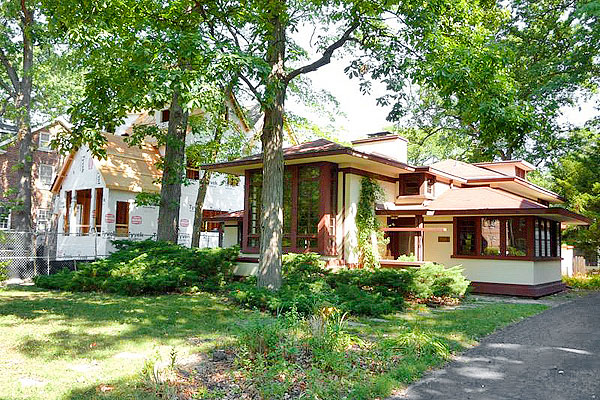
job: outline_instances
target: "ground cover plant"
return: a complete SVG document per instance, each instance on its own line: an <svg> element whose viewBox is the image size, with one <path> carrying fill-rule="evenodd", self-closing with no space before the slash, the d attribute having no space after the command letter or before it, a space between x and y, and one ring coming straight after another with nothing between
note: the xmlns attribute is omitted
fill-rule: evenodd
<svg viewBox="0 0 600 400"><path fill-rule="evenodd" d="M428 263L419 268L393 269L344 269L334 272L327 271L317 254L289 254L284 257L283 284L280 290L275 292L256 286L253 278L229 286L230 290L229 295L232 300L243 307L278 313L294 310L304 315L310 315L322 307L332 306L354 315L380 316L402 310L405 305L405 300L455 299L463 297L469 284L462 274L462 270L456 267L448 268L432 263Z"/></svg>
<svg viewBox="0 0 600 400"><path fill-rule="evenodd" d="M342 398L373 399L416 379L427 369L444 362L448 355L476 343L478 339L507 324L542 311L545 305L492 303L467 300L463 308L433 309L420 305L409 305L404 312L387 316L385 320L351 317L331 308L307 317L292 312L278 317L239 309L218 296L206 293L132 297L113 294L48 291L31 287L9 288L0 291L0 399L87 399L166 399L168 393L177 393L182 399L203 398L228 398L277 399L301 393L307 398L336 399ZM172 387L163 373L172 364L176 365ZM223 349L227 355L223 360L213 360L213 349Z"/></svg>
<svg viewBox="0 0 600 400"><path fill-rule="evenodd" d="M149 241L115 241L118 250L105 259L82 265L77 272L65 270L55 275L35 277L36 285L43 288L76 291L93 291L132 295L172 293L189 293L201 290L205 291L225 293L231 301L243 307L277 314L294 310L304 316L311 315L318 309L331 306L354 315L380 316L402 310L407 299L413 301L444 301L461 298L465 294L469 283L464 277L460 268L446 268L440 265L428 263L419 268L395 269L344 269L334 272L326 269L318 254L289 254L284 257L283 270L283 285L277 292L258 287L253 276L236 282L232 270L239 249L192 249L168 243Z"/></svg>
<svg viewBox="0 0 600 400"><path fill-rule="evenodd" d="M573 288L585 290L600 290L600 271L592 271L585 274L577 274L571 277L567 276L563 276L563 282L570 287Z"/></svg>
<svg viewBox="0 0 600 400"><path fill-rule="evenodd" d="M151 241L125 241L113 241L118 250L105 259L81 265L77 271L64 270L57 274L48 276L39 276L35 278L36 285L43 288L76 291L97 291L127 295L156 294L176 292L191 292L199 290L216 291L232 280L232 269L239 252L236 247L224 249L209 249L187 248L172 243Z"/></svg>

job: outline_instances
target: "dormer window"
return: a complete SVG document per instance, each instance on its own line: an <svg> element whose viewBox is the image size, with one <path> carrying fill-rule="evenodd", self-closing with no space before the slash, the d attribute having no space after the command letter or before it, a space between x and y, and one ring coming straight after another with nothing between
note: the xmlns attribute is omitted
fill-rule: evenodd
<svg viewBox="0 0 600 400"><path fill-rule="evenodd" d="M517 177L524 179L526 178L526 171L524 169L517 167L515 167L515 173Z"/></svg>
<svg viewBox="0 0 600 400"><path fill-rule="evenodd" d="M170 118L170 110L168 109L166 109L161 111L161 122L168 122Z"/></svg>

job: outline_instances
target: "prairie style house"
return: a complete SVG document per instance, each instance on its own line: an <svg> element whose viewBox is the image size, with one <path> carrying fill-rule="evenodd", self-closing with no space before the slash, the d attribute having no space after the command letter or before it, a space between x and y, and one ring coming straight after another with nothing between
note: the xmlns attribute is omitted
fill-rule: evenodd
<svg viewBox="0 0 600 400"><path fill-rule="evenodd" d="M448 159L428 166L412 166L407 163L407 141L398 136L383 132L353 142L350 148L322 139L284 149L284 228L283 247L286 252L318 252L329 265L356 266L358 260L356 215L363 176L373 178L383 189L384 199L376 204L376 213L390 242L381 251L381 264L385 267L401 267L431 261L448 266L461 265L476 292L538 296L561 291L561 226L572 224L583 225L590 222L584 217L557 206L564 201L556 194L527 181L527 173L535 168L525 161L509 161L473 164ZM202 168L245 177L244 210L211 218L224 224L224 244L240 242L242 251L236 271L241 274L255 274L258 260L261 199L262 155L258 154L230 162L207 165ZM412 255L414 260L406 261L405 255Z"/></svg>
<svg viewBox="0 0 600 400"><path fill-rule="evenodd" d="M130 147L125 140L135 125L155 124L165 129L169 117L167 109L148 113L131 114L122 126L116 128L115 134L105 133L107 158L101 160L93 156L86 145L69 154L52 186L52 192L56 195L55 210L58 224L57 257L66 259L76 257L84 258L107 255L114 250L110 240L116 239L152 239L157 233L158 207L151 205L137 205L136 198L140 193L159 194L161 189L160 185L161 171L157 168L166 148L149 137L139 146ZM210 181L205 200L203 218L243 208L243 183L216 173ZM187 168L188 184L182 186L178 226L178 242L189 247L191 243L199 176L199 169ZM207 220L202 228L203 234L201 245L213 247L219 245L219 224ZM187 134L187 146L196 140L192 134ZM239 121L245 131L246 126Z"/></svg>

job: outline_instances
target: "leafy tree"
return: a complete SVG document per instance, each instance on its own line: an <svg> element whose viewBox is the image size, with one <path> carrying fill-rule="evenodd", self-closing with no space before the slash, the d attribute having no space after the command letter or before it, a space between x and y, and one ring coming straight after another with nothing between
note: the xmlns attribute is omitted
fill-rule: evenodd
<svg viewBox="0 0 600 400"><path fill-rule="evenodd" d="M338 0L294 2L282 0L248 0L241 3L237 13L227 15L215 22L215 26L223 27L223 35L230 38L236 52L244 55L247 62L243 67L240 77L253 97L260 103L264 118L261 140L263 156L262 204L260 238L260 261L258 270L258 285L276 290L281 286L283 172L284 166L282 146L283 142L285 103L290 87L297 79L328 64L336 51L354 44L357 49L378 45L378 37L393 37L390 27L385 24L383 12L394 7L395 1L342 1ZM313 61L308 61L310 52L294 39L294 35L302 26L314 26L315 50L316 55Z"/></svg>
<svg viewBox="0 0 600 400"><path fill-rule="evenodd" d="M66 105L79 91L77 70L70 67L68 49L61 48L57 40L50 35L42 6L39 1L0 1L0 118L14 121L17 131L18 163L15 167L17 172L17 185L12 203L12 224L15 229L22 231L30 231L32 227L32 166L33 160L32 121L54 117L64 112ZM2 197L11 197L10 193L2 193Z"/></svg>
<svg viewBox="0 0 600 400"><path fill-rule="evenodd" d="M67 30L72 44L80 50L80 62L87 69L85 95L73 109L74 134L64 140L64 145L74 148L86 142L95 155L103 155L104 138L100 130L110 131L120 124L130 110L148 110L163 109L168 103L170 116L167 129L149 128L135 130L128 140L131 145L139 144L148 134L166 146L163 160L157 236L159 240L177 242L177 233L181 185L184 181L185 142L189 129L188 121L192 110L210 109L215 100L213 95L235 79L238 62L219 49L206 29L208 18L218 11L215 4L184 0L166 3L156 0L134 1L108 1L99 6L94 3L79 4L79 1L48 1L53 11L53 20L58 27Z"/></svg>
<svg viewBox="0 0 600 400"><path fill-rule="evenodd" d="M467 143L465 158L474 161L515 158L520 157L538 163L562 152L569 127L560 123L560 107L572 104L577 98L597 86L600 67L597 62L600 46L599 6L597 0L514 0L503 9L490 2L488 9L476 8L476 3L471 1L472 12L457 13L452 10L460 10L449 3L429 2L409 15L410 20L421 19L422 35L415 38L410 49L411 57L409 62L398 62L396 57L389 58L372 70L375 76L385 75L388 87L393 93L381 99L381 103L394 105L390 118L394 120L419 120L421 130L444 129L443 137L456 136L458 145ZM444 17L434 21L421 17L429 8L444 7ZM407 75L416 87L408 91ZM407 53L403 48L399 53L401 58Z"/></svg>
<svg viewBox="0 0 600 400"><path fill-rule="evenodd" d="M552 166L551 171L554 182L553 189L564 196L567 200L567 204L570 209L591 218L593 222L588 229L570 229L565 234L565 240L583 250L589 255L597 255L600 248L600 133L595 129L586 128L575 132L572 139L574 145L571 152Z"/></svg>

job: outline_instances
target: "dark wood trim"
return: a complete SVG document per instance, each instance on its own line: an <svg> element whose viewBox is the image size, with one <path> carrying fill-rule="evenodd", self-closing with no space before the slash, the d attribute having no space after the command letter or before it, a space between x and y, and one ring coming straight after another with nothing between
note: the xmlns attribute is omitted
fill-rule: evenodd
<svg viewBox="0 0 600 400"><path fill-rule="evenodd" d="M535 249L535 225L534 227L535 218L533 217L527 217L527 244L528 242L527 251L527 258L532 259L534 259L535 253L534 255Z"/></svg>
<svg viewBox="0 0 600 400"><path fill-rule="evenodd" d="M591 223L590 219L581 215L560 207L552 207L550 208L530 208L526 209L518 208L480 209L448 210L435 210L433 215L442 215L465 216L473 215L474 216L483 216L481 217L489 216L504 215L508 216L523 215L543 216L554 215L562 216L590 224Z"/></svg>
<svg viewBox="0 0 600 400"><path fill-rule="evenodd" d="M499 218L500 228L500 254L502 255L506 255L507 253L507 228L506 230L507 219L503 217Z"/></svg>
<svg viewBox="0 0 600 400"><path fill-rule="evenodd" d="M566 285L560 281L556 281L535 285L511 284L498 283L478 282L471 282L470 287L472 293L491 294L518 296L537 298L551 294L560 292L566 289Z"/></svg>
<svg viewBox="0 0 600 400"><path fill-rule="evenodd" d="M415 240L415 254L418 261L424 261L424 236L422 231L417 231L414 238ZM423 216L415 216L415 223L417 229L424 230L423 223Z"/></svg>
<svg viewBox="0 0 600 400"><path fill-rule="evenodd" d="M250 177L251 171L249 170L245 170L244 207L243 222L242 245L242 252L248 252L248 242L249 220L249 203L250 181Z"/></svg>
<svg viewBox="0 0 600 400"><path fill-rule="evenodd" d="M447 232L447 228L435 228L415 227L383 227L379 230L386 232Z"/></svg>
<svg viewBox="0 0 600 400"><path fill-rule="evenodd" d="M320 170L321 174L319 178L319 189L320 193L319 198L319 220L317 229L318 239L318 251L320 254L331 255L327 245L329 237L330 211L331 199L330 197L331 193L331 165L329 164L322 165Z"/></svg>
<svg viewBox="0 0 600 400"><path fill-rule="evenodd" d="M427 262L423 261L410 261L392 260L388 260L384 259L379 261L382 268L396 268L415 267L419 267L425 264Z"/></svg>
<svg viewBox="0 0 600 400"><path fill-rule="evenodd" d="M257 263L259 262L259 258L257 257L238 257L236 260L236 262L242 262Z"/></svg>
<svg viewBox="0 0 600 400"><path fill-rule="evenodd" d="M414 216L418 215L422 216L426 215L427 210L377 210L375 211L376 215L393 216L401 216L399 215Z"/></svg>
<svg viewBox="0 0 600 400"><path fill-rule="evenodd" d="M398 178L388 176L359 169L351 167L347 167L343 168L340 168L339 171L356 175L367 177L378 180L394 183L398 182Z"/></svg>
<svg viewBox="0 0 600 400"><path fill-rule="evenodd" d="M453 218L453 231L452 235L453 241L453 255L456 255L458 252L458 244L457 235L458 231L457 227L458 223L457 222L457 217Z"/></svg>

